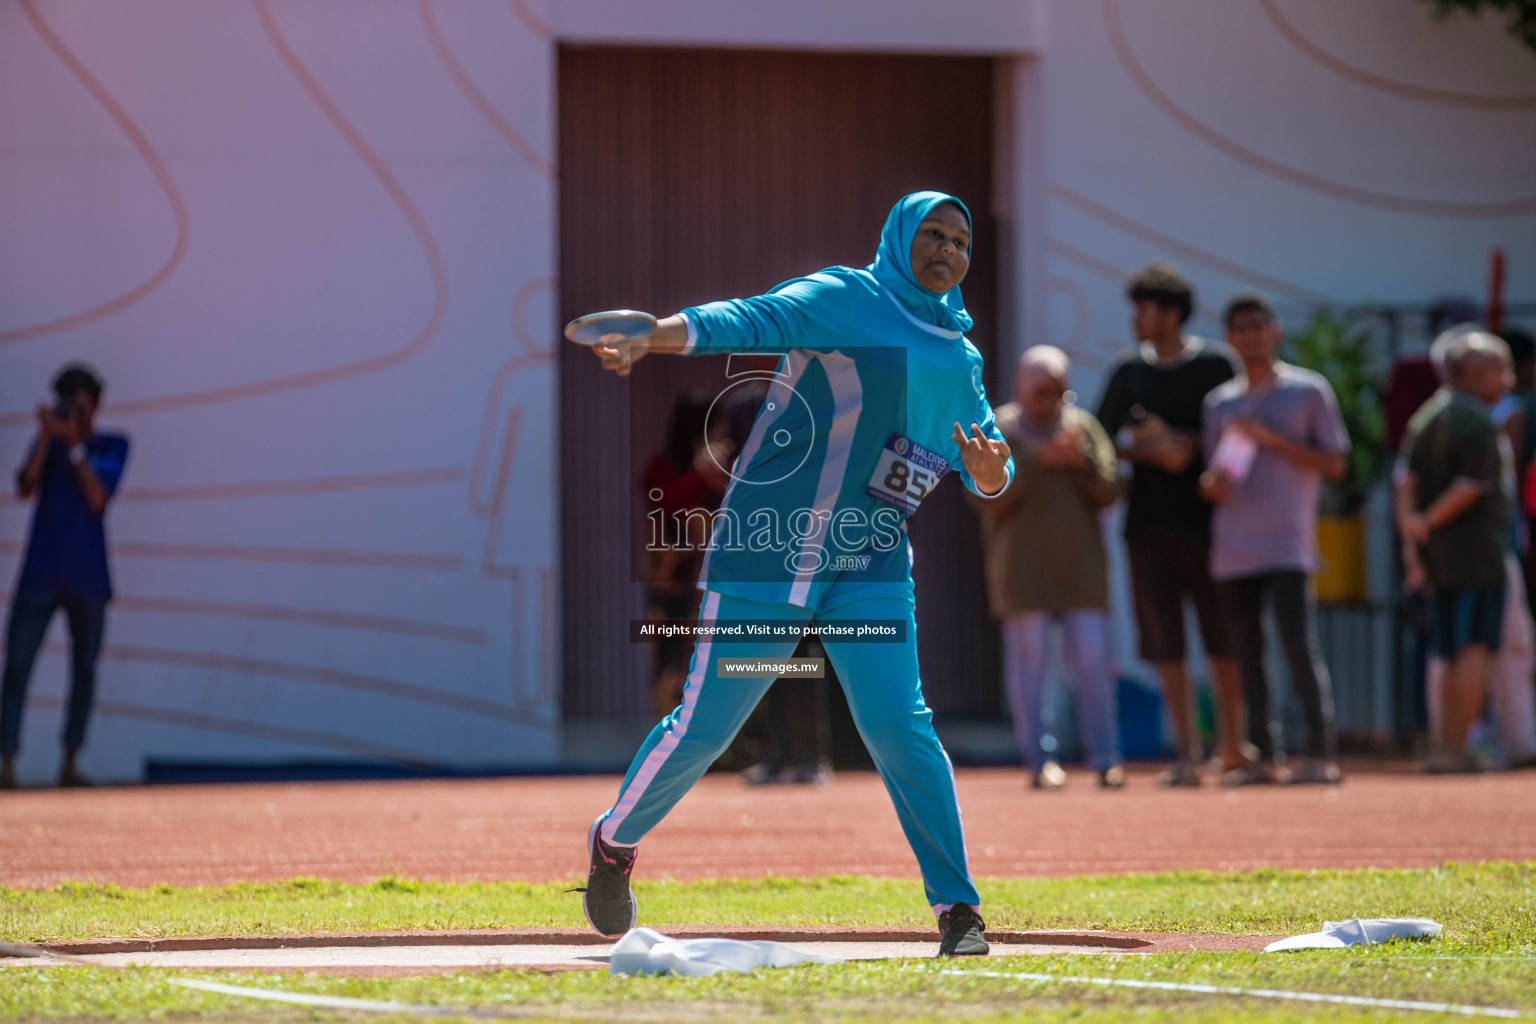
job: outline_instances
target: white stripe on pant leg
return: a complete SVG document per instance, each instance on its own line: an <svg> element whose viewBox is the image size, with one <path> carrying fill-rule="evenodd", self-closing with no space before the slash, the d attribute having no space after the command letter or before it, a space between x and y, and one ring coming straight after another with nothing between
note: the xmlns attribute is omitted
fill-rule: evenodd
<svg viewBox="0 0 1536 1024"><path fill-rule="evenodd" d="M960 806L955 776L952 762L935 733L935 738L948 770L952 789L954 793L954 805L957 821L960 826L959 831L962 873L975 889L974 878L969 868L969 859L963 829L963 813ZM937 903L930 905L935 916L941 916L953 907L954 903ZM979 910L981 905L979 896L972 909Z"/></svg>
<svg viewBox="0 0 1536 1024"><path fill-rule="evenodd" d="M974 875L970 872L968 851L964 834L963 813L959 799L957 782L952 761L932 726L931 713L923 699L924 711L929 711L928 732L944 761L948 773L956 818L960 848L960 872L974 891L975 888ZM954 904L931 904L936 917L951 908ZM979 910L981 903L979 894L972 908ZM915 649L915 615L913 621L914 629L911 641Z"/></svg>
<svg viewBox="0 0 1536 1024"><path fill-rule="evenodd" d="M684 699L677 722L651 751L600 829L600 837L610 845L623 846L613 840L614 834L644 793L648 786L686 732L698 700L703 681L708 671L712 639L707 637L698 642L695 651L693 668L687 680ZM700 617L702 621L713 621L717 613L720 597L717 592L706 591L705 601Z"/></svg>
<svg viewBox="0 0 1536 1024"><path fill-rule="evenodd" d="M862 386L854 360L839 352L819 353L814 356L821 363L834 399L834 412L814 500L814 509L818 517L825 514L829 521L844 482L852 444L862 409ZM803 607L807 604L815 572L798 571L791 587L788 604ZM811 541L811 537L801 537L797 556L802 555Z"/></svg>
<svg viewBox="0 0 1536 1024"><path fill-rule="evenodd" d="M964 834L963 821L963 814L958 795L958 789L952 762L947 752L939 741L935 731L934 738L947 767L953 796L957 824L959 828L960 858L960 866L962 873L973 889L975 888L974 878L969 867L969 856ZM981 903L979 896L972 909L980 910ZM943 912L935 909L935 915Z"/></svg>

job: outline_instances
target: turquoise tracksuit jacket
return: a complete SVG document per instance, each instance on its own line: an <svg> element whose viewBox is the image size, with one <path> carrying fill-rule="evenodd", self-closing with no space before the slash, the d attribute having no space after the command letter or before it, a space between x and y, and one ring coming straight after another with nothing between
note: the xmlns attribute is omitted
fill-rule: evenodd
<svg viewBox="0 0 1536 1024"><path fill-rule="evenodd" d="M689 325L688 352L782 353L766 398L734 466L699 581L702 588L759 602L817 608L831 583L908 581L911 561L878 556L906 543L905 521L943 476L956 471L967 488L980 494L963 465L952 432L956 421L968 435L973 422L994 439L1002 439L982 383L982 355L962 334L971 322L959 302L958 287L938 298L915 283L907 256L918 224L933 205L958 201L938 193L917 193L892 210L876 262L866 269L835 267L783 283L764 296L707 303L683 311ZM900 580L886 580L892 566L903 567Z"/></svg>

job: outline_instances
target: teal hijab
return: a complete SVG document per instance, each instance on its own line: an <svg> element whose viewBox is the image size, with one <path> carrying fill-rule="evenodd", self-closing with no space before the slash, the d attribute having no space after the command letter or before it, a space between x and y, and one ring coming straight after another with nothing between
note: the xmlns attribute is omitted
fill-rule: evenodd
<svg viewBox="0 0 1536 1024"><path fill-rule="evenodd" d="M925 217L936 207L944 203L955 203L970 222L972 218L966 206L955 197L935 191L922 191L905 196L892 207L883 229L875 261L866 268L887 289L892 292L906 309L923 321L946 329L967 332L973 325L973 318L966 312L958 285L939 296L919 284L912 271L910 253L915 234Z"/></svg>

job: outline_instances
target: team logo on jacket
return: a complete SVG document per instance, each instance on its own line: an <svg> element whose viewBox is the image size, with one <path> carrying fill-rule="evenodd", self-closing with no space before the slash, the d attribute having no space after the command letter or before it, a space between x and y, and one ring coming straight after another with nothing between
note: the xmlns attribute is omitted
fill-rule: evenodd
<svg viewBox="0 0 1536 1024"><path fill-rule="evenodd" d="M972 379L973 387L979 399L986 401L986 394L982 379L982 370L980 366L973 366L972 373Z"/></svg>

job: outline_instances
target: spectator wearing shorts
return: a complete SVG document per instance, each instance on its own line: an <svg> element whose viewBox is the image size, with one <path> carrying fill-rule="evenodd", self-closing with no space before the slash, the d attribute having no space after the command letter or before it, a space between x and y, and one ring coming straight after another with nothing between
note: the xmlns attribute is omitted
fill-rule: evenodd
<svg viewBox="0 0 1536 1024"><path fill-rule="evenodd" d="M1050 346L1033 346L1023 354L1014 379L1015 401L996 410L998 427L1013 452L1017 468L1014 486L997 498L971 500L982 516L990 606L1003 627L1006 691L1018 741L1033 789L1060 789L1067 776L1044 745L1042 692L1047 671L1048 633L1054 624L1061 628L1064 652L1072 678L1082 738L1101 788L1119 789L1124 783L1114 702L1115 677L1110 655L1108 608L1108 567L1099 514L1119 497L1119 481L1113 444L1093 416L1072 404L1067 386L1071 365L1065 352Z"/></svg>
<svg viewBox="0 0 1536 1024"><path fill-rule="evenodd" d="M1201 751L1194 721L1194 704L1186 659L1184 601L1194 603L1214 683L1218 716L1216 754L1224 771L1247 763L1241 739L1243 705L1240 677L1230 646L1225 616L1209 572L1211 507L1200 494L1202 409L1206 394L1236 376L1234 362L1222 348L1183 332L1194 307L1193 287L1174 267L1153 263L1127 284L1138 348L1119 361L1112 371L1096 418L1116 442L1118 454L1132 463L1124 526L1141 657L1154 665L1167 704L1178 749L1178 762L1158 778L1161 785L1199 786Z"/></svg>
<svg viewBox="0 0 1536 1024"><path fill-rule="evenodd" d="M1319 652L1309 574L1316 569L1316 520L1322 480L1344 477L1349 441L1332 389L1321 374L1289 365L1277 357L1283 333L1268 302L1257 295L1241 295L1229 302L1224 315L1227 342L1243 361L1244 374L1212 391L1206 398L1203 429L1208 466L1201 480L1202 494L1213 502L1211 569L1227 605L1232 642L1240 666L1248 719L1248 739L1259 751L1254 763L1229 770L1223 778L1228 786L1270 782L1339 783L1330 678ZM1306 723L1305 759L1292 771L1279 766L1284 753L1265 666L1263 616L1266 604L1273 611L1294 691Z"/></svg>
<svg viewBox="0 0 1536 1024"><path fill-rule="evenodd" d="M1427 771L1441 773L1477 770L1467 751L1468 732L1484 711L1493 659L1501 647L1506 596L1506 556L1510 513L1503 489L1504 464L1499 431L1488 412L1511 384L1509 353L1502 340L1482 331L1454 329L1435 342L1447 383L1412 418L1402 446L1395 498L1396 519L1402 536L1406 586L1430 590L1432 649L1446 664Z"/></svg>
<svg viewBox="0 0 1536 1024"><path fill-rule="evenodd" d="M1491 660L1489 680L1489 701L1505 766L1512 768L1536 768L1536 695L1532 688L1532 678L1536 668L1536 633L1525 600L1524 582L1515 555L1506 553L1506 594L1498 650ZM1432 652L1426 664L1426 702L1431 735L1439 733L1444 697L1445 659ZM1469 742L1467 754L1472 757Z"/></svg>
<svg viewBox="0 0 1536 1024"><path fill-rule="evenodd" d="M1522 454L1527 424L1536 423L1536 417L1529 416L1522 387L1530 384L1530 340L1510 331L1506 337L1512 357L1515 386L1489 412L1502 434L1503 489L1512 514L1505 559L1506 595L1499 648L1490 668L1490 704L1505 765L1513 768L1536 767L1536 695L1533 691L1533 674L1536 670L1536 635L1529 608L1521 558L1530 538L1520 510L1521 485L1530 459ZM1438 729L1446 660L1431 654L1426 667L1426 702L1432 734Z"/></svg>

